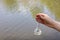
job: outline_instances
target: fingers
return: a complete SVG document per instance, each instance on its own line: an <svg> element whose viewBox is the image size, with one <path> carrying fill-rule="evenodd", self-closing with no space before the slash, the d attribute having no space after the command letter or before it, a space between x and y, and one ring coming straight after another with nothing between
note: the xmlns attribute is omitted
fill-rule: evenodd
<svg viewBox="0 0 60 40"><path fill-rule="evenodd" d="M41 23L41 19L37 17L36 16L36 21L40 23Z"/></svg>
<svg viewBox="0 0 60 40"><path fill-rule="evenodd" d="M36 20L40 23L47 24L51 24L55 21L52 19L47 15L43 13L40 13L36 15Z"/></svg>
<svg viewBox="0 0 60 40"><path fill-rule="evenodd" d="M40 20L50 21L51 19L49 16L43 13L40 13L35 16L41 19Z"/></svg>
<svg viewBox="0 0 60 40"><path fill-rule="evenodd" d="M40 23L44 24L44 21L41 17L41 16L44 17L44 15L37 14L36 17L36 21Z"/></svg>
<svg viewBox="0 0 60 40"><path fill-rule="evenodd" d="M42 19L45 19L46 15L47 14L40 13L35 16L38 17Z"/></svg>
<svg viewBox="0 0 60 40"><path fill-rule="evenodd" d="M54 28L55 22L55 20L54 20L47 15L42 13L40 13L36 15L36 21L45 25L49 27Z"/></svg>

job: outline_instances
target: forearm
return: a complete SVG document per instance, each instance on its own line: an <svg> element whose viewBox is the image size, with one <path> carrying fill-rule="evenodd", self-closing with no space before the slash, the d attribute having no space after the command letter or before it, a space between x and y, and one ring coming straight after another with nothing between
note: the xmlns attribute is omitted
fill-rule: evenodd
<svg viewBox="0 0 60 40"><path fill-rule="evenodd" d="M55 30L60 31L60 22L55 21L54 25L54 29L57 29Z"/></svg>

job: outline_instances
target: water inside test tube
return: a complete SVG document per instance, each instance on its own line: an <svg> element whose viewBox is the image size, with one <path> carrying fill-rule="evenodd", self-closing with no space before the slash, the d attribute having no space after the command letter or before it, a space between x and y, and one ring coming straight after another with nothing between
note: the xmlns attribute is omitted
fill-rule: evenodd
<svg viewBox="0 0 60 40"><path fill-rule="evenodd" d="M39 27L39 23L36 24L38 24L34 31L34 35L41 35L41 31L42 32L40 28Z"/></svg>

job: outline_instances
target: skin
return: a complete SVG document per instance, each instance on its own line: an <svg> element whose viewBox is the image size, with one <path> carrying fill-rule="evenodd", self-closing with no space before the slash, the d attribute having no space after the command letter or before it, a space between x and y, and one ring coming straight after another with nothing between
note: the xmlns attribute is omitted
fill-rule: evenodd
<svg viewBox="0 0 60 40"><path fill-rule="evenodd" d="M60 31L60 22L54 20L47 15L43 13L40 13L36 15L36 21L39 23L41 23L49 27L57 30L58 31Z"/></svg>

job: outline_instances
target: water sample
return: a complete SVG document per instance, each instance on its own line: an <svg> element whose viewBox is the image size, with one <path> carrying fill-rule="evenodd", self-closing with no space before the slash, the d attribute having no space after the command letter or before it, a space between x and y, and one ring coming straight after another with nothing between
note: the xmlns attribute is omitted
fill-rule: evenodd
<svg viewBox="0 0 60 40"><path fill-rule="evenodd" d="M42 32L40 28L39 29L39 25L41 24L37 23L38 24L34 31L34 35L41 35Z"/></svg>

